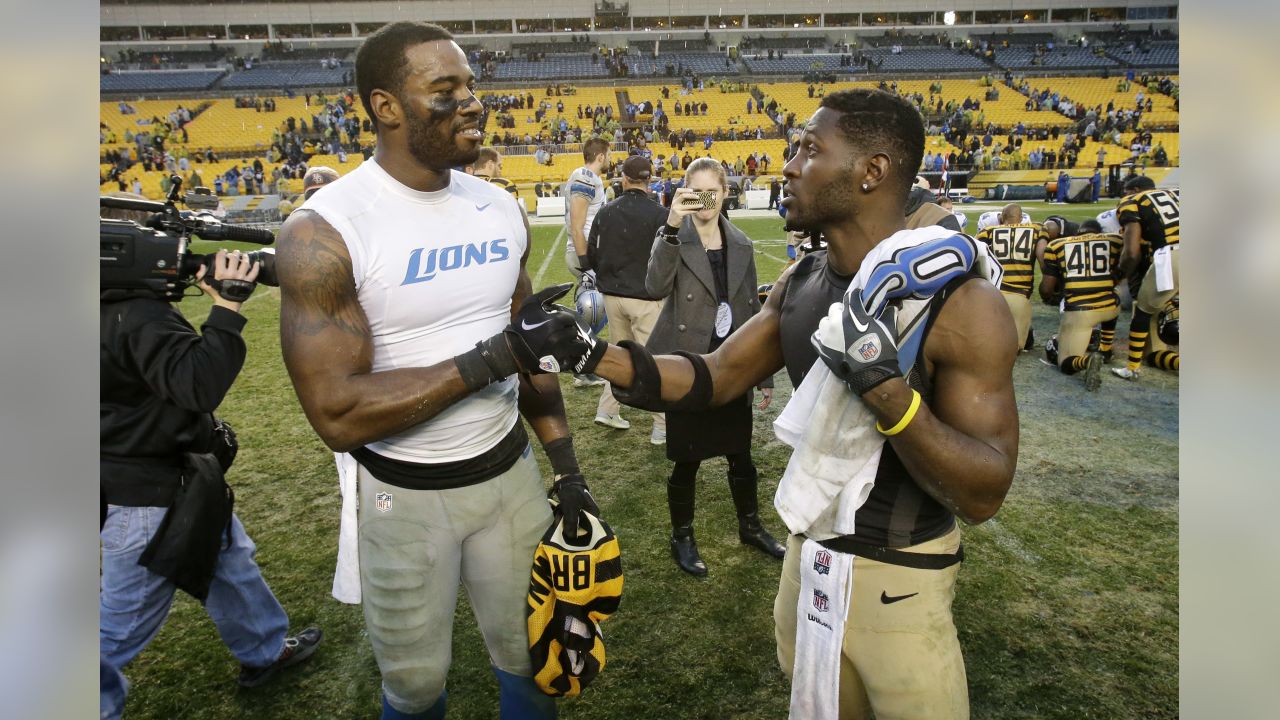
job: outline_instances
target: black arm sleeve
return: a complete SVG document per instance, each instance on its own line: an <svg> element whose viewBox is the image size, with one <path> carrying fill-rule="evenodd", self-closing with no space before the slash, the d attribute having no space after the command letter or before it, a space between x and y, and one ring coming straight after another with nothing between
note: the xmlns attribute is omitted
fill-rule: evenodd
<svg viewBox="0 0 1280 720"><path fill-rule="evenodd" d="M154 316L139 324L128 336L128 351L131 361L148 386L158 397L171 404L195 412L214 412L229 390L243 365L246 355L246 346L240 333L246 322L243 315L219 306L213 306L202 328L203 335L195 333L175 310Z"/></svg>

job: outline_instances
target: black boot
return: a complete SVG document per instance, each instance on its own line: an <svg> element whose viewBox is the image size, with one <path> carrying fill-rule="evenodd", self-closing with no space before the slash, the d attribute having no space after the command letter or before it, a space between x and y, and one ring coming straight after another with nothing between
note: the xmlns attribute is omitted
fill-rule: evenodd
<svg viewBox="0 0 1280 720"><path fill-rule="evenodd" d="M698 576L705 576L708 572L707 567L701 558L693 536L693 531L691 525L674 527L670 542L673 557L680 568L691 575Z"/></svg>
<svg viewBox="0 0 1280 720"><path fill-rule="evenodd" d="M781 559L785 554L785 547L781 544L765 529L756 513L739 516L739 538L742 543L755 547L772 556Z"/></svg>
<svg viewBox="0 0 1280 720"><path fill-rule="evenodd" d="M731 493L738 516L740 541L776 558L782 558L785 554L785 549L763 526L759 518L757 494L758 474L753 466L747 471L743 471L738 475L729 475L729 482Z"/></svg>
<svg viewBox="0 0 1280 720"><path fill-rule="evenodd" d="M692 525L694 510L694 487L675 485L668 482L668 503L672 521L671 552L678 566L687 573L697 576L705 576L708 572L707 567L700 556L694 539Z"/></svg>

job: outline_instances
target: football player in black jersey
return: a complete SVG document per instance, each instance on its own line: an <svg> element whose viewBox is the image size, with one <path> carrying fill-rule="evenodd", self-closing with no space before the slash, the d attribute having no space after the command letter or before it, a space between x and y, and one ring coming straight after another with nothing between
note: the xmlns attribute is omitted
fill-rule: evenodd
<svg viewBox="0 0 1280 720"><path fill-rule="evenodd" d="M1079 235L1057 238L1049 242L1043 258L1040 296L1048 304L1063 304L1057 343L1057 362L1062 372L1069 375L1084 371L1086 391L1099 389L1105 352L1110 353L1110 339L1104 336L1108 333L1113 337L1119 306L1115 291L1119 258L1123 243L1119 235L1103 234L1097 221L1090 219L1082 223ZM1104 343L1096 352L1088 349L1093 327L1101 325Z"/></svg>
<svg viewBox="0 0 1280 720"><path fill-rule="evenodd" d="M824 345L823 360L875 417L884 439L874 485L856 513L855 532L847 536L792 527L774 612L780 665L791 675L795 669L797 625L812 621L798 611L806 535L853 563L852 583L839 663L839 716L845 718L890 717L968 718L969 714L964 665L950 608L961 551L957 517L972 525L993 517L1002 504L1016 468L1019 432L1011 372L1019 344L1010 310L998 289L971 272L945 287L908 382L898 368L896 331L876 317L858 321L869 333L840 351ZM904 201L923 155L924 131L920 113L906 101L881 91L859 89L829 93L804 128L796 151L784 167L788 229L821 232L828 246L785 270L762 309L713 353L652 356L642 345L612 346L595 339L532 348L535 355L554 354L565 371L595 372L612 382L621 401L650 410L713 405L733 399L784 367L798 386L820 355L811 340L832 303L839 302L871 249L905 228ZM869 342L882 352L869 355Z"/></svg>
<svg viewBox="0 0 1280 720"><path fill-rule="evenodd" d="M1034 341L1031 334L1031 297L1033 278L1033 260L1043 255L1043 249L1049 240L1041 224L1024 222L1022 208L1016 204L1009 204L1003 208L999 224L983 229L975 236L978 241L988 244L1004 270L1000 290L1012 313L1016 323L1018 347L1025 351L1030 349Z"/></svg>
<svg viewBox="0 0 1280 720"><path fill-rule="evenodd" d="M1165 350L1147 355L1148 343L1153 318L1179 293L1180 208L1178 191L1155 188L1154 182L1147 176L1134 176L1125 183L1125 196L1118 205L1117 216L1123 230L1125 250L1121 258L1121 273L1130 277L1137 276L1137 267L1143 259L1143 242L1150 246L1151 264L1142 275L1141 285L1134 298L1132 319L1130 323L1128 361L1125 367L1111 369L1116 376L1130 380L1137 380L1143 359L1162 369L1176 371L1180 369L1179 354Z"/></svg>

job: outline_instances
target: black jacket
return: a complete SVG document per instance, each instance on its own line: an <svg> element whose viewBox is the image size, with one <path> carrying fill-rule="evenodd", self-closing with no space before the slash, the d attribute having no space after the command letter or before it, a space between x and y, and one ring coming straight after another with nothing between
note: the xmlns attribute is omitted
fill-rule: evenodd
<svg viewBox="0 0 1280 720"><path fill-rule="evenodd" d="M247 349L240 333L247 319L235 312L214 305L199 335L172 304L148 297L133 297L112 301L104 298L100 303L101 317L100 346L100 440L101 480L104 487L115 480L135 484L141 481L170 482L180 476L184 452L209 452L213 439L213 411L218 407L242 367Z"/></svg>
<svg viewBox="0 0 1280 720"><path fill-rule="evenodd" d="M590 265L596 272L598 290L607 295L647 300L659 300L646 290L645 279L651 249L655 235L666 221L668 210L652 200L644 190L630 189L601 208L594 219L588 239L588 256Z"/></svg>

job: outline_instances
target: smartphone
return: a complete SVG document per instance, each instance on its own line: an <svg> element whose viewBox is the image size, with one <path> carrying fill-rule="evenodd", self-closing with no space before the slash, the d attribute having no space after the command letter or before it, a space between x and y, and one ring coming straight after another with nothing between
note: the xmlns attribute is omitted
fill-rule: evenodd
<svg viewBox="0 0 1280 720"><path fill-rule="evenodd" d="M717 191L711 190L706 191L695 191L695 198L689 198L684 201L685 204L690 205L700 204L705 209L714 208L717 200Z"/></svg>

